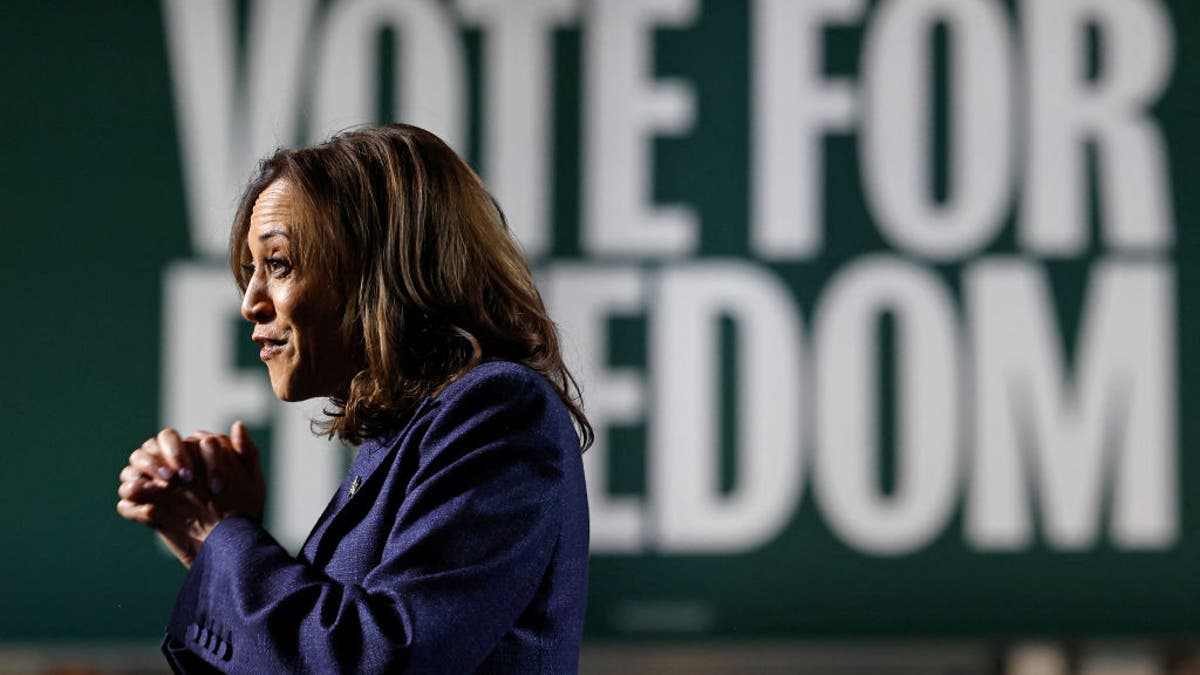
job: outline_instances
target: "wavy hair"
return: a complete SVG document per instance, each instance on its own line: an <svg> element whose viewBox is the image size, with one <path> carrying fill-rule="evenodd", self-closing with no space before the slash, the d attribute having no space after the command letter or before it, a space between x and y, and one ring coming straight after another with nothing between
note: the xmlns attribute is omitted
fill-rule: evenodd
<svg viewBox="0 0 1200 675"><path fill-rule="evenodd" d="M300 214L292 228L299 273L324 275L345 304L341 327L360 367L345 393L332 396L319 432L355 443L381 435L405 422L424 398L434 395L466 371L486 360L513 360L538 372L552 385L574 419L585 450L594 435L583 411L578 385L563 362L556 328L546 311L529 266L509 230L501 209L474 171L436 135L411 125L395 124L344 131L318 146L280 150L262 162L240 199L229 242L230 265L243 294L250 280L244 266L249 256L247 238L253 206L260 193L277 180L292 186Z"/></svg>

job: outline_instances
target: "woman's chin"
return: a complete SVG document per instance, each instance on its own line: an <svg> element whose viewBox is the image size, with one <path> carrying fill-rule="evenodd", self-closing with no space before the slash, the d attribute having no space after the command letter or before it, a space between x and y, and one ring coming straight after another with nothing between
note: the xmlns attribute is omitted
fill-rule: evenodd
<svg viewBox="0 0 1200 675"><path fill-rule="evenodd" d="M273 377L271 381L272 388L277 398L282 401L289 402L302 401L304 397L298 395L299 393L296 388L292 383L285 380L277 380Z"/></svg>
<svg viewBox="0 0 1200 675"><path fill-rule="evenodd" d="M293 389L284 389L276 388L275 393L278 399L285 402L298 402L314 397L311 395L306 395Z"/></svg>
<svg viewBox="0 0 1200 675"><path fill-rule="evenodd" d="M320 392L312 390L312 387L302 387L293 382L280 382L272 381L272 387L274 392L278 399L285 402L298 402L315 398L322 396Z"/></svg>

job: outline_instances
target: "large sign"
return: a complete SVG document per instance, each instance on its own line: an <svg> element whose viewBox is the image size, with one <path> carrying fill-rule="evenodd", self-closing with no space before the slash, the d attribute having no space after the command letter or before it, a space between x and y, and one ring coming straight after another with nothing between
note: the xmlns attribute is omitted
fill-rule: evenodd
<svg viewBox="0 0 1200 675"><path fill-rule="evenodd" d="M496 194L529 257L581 383L597 441L587 455L593 557L588 629L592 636L744 636L1179 631L1200 629L1193 611L1200 517L1186 495L1199 470L1188 457L1199 393L1189 380L1191 311L1187 225L1197 88L1181 47L1200 33L1184 4L1152 0L333 0L166 0L136 11L161 13L160 36L128 35L162 63L162 96L152 102L174 123L182 249L160 255L158 425L219 428L244 418L270 446L271 528L289 547L299 544L342 475L346 454L309 434L307 421L321 406L279 404L253 359L224 257L234 198L260 158L278 146L310 143L356 123L397 119L431 128L469 158ZM130 184L152 179L129 167ZM154 429L129 429L132 444Z"/></svg>

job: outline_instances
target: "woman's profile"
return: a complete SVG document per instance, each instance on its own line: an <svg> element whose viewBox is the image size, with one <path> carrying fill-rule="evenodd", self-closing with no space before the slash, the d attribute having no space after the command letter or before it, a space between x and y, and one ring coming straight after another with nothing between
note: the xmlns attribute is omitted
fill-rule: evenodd
<svg viewBox="0 0 1200 675"><path fill-rule="evenodd" d="M242 304L276 396L289 402L323 396L329 402L319 430L361 447L342 483L296 557L284 550L262 527L266 491L256 446L240 421L226 434L163 430L132 453L120 476L118 513L153 528L189 571L169 619L163 650L175 672L565 672L577 670L587 579L588 518L581 459L592 433L529 268L494 201L473 171L434 134L399 124L348 131L314 147L280 151L264 161L243 195L232 228L229 253Z"/></svg>

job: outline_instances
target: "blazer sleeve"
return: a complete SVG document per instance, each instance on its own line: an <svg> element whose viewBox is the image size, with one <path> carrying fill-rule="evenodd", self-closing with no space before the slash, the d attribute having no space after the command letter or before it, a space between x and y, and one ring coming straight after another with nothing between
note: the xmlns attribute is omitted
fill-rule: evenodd
<svg viewBox="0 0 1200 675"><path fill-rule="evenodd" d="M461 387L448 387L418 443L419 463L397 512L380 559L359 585L342 585L290 555L252 519L228 517L211 532L190 569L170 621L163 649L176 672L202 672L210 665L227 672L465 672L474 670L499 642L534 596L557 542L562 522L563 453L579 451L562 445L565 410L536 373L505 370Z"/></svg>

